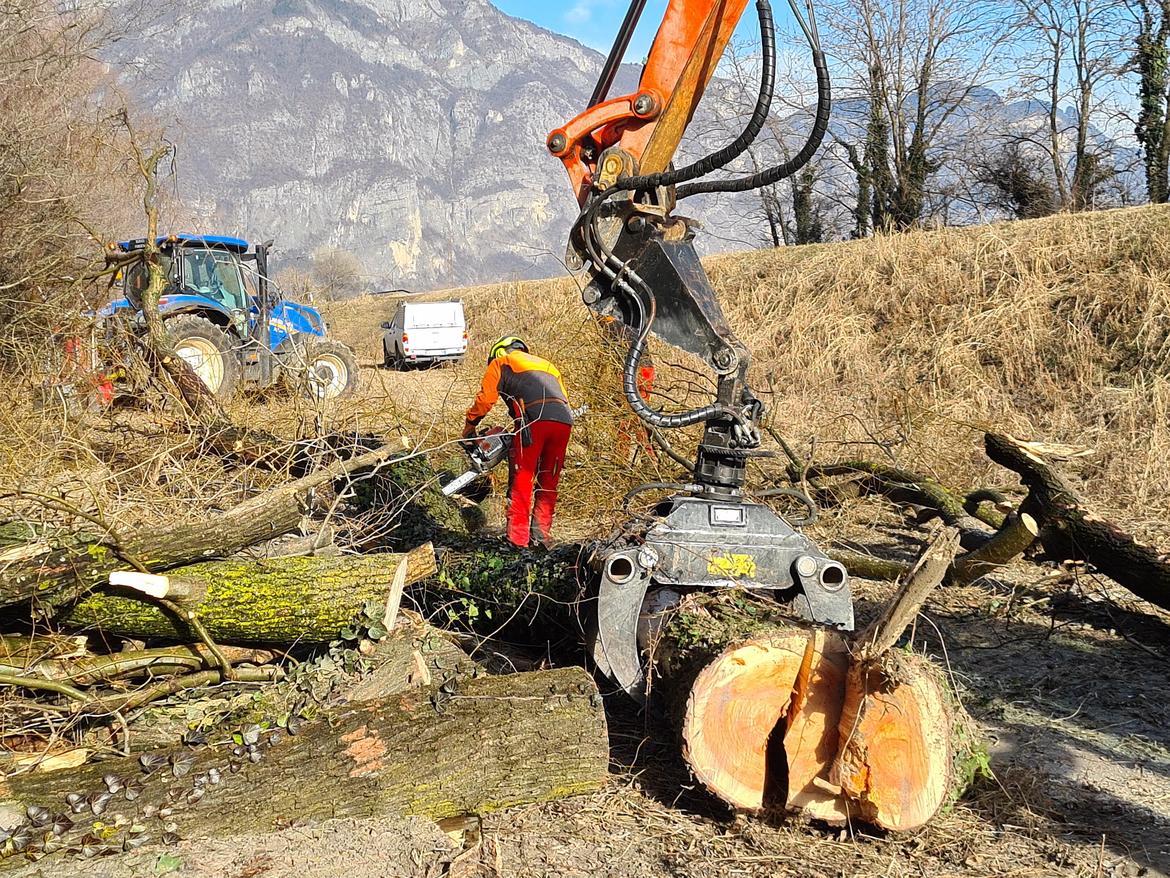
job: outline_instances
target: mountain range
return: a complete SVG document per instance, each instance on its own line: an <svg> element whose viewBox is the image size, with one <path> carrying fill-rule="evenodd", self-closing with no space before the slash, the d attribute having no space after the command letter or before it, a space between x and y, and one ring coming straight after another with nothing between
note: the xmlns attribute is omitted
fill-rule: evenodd
<svg viewBox="0 0 1170 878"><path fill-rule="evenodd" d="M363 263L363 287L426 289L559 274L567 233L578 210L563 169L544 149L546 134L583 109L602 63L602 55L569 38L505 14L486 0L209 0L166 12L111 45L106 58L127 94L161 121L177 147L179 191L194 230L276 239L275 267L308 267L312 252L323 247L350 251ZM708 230L700 239L704 251L760 245L769 238L758 194L746 193L686 205ZM1033 102L1010 102L982 88L951 124L960 137L973 128L999 133L1033 128L1046 112ZM737 131L755 88L740 96L728 83L717 79L693 126L692 154L725 144ZM847 235L853 173L841 158L825 155L819 172L827 224ZM865 102L842 100L834 116L834 135L864 129ZM994 215L957 205L950 222L986 221ZM634 90L638 70L625 66L614 93ZM797 112L792 122L794 144L802 138L809 114Z"/></svg>

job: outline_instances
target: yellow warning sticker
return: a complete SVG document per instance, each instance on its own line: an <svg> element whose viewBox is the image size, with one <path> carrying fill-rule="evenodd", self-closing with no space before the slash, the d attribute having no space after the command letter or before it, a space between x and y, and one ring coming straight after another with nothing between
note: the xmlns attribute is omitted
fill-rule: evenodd
<svg viewBox="0 0 1170 878"><path fill-rule="evenodd" d="M734 579L755 578L757 567L754 556L747 554L724 553L726 554L713 554L708 561L707 571L709 575Z"/></svg>

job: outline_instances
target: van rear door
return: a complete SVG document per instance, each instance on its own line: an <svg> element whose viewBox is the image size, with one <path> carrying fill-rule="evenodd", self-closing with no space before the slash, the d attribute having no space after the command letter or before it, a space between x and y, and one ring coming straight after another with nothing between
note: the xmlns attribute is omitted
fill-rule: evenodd
<svg viewBox="0 0 1170 878"><path fill-rule="evenodd" d="M462 355L466 349L465 330L465 321L462 302L456 301L409 303L405 306L403 332L409 339L410 354L417 357L452 356Z"/></svg>

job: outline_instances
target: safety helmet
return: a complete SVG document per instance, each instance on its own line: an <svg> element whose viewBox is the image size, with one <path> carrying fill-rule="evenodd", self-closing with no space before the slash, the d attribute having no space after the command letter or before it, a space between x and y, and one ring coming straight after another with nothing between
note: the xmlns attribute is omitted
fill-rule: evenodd
<svg viewBox="0 0 1170 878"><path fill-rule="evenodd" d="M521 338L514 336L504 336L495 342L490 348L487 360L489 364L495 359L504 355L508 350L518 349L528 353L528 347Z"/></svg>

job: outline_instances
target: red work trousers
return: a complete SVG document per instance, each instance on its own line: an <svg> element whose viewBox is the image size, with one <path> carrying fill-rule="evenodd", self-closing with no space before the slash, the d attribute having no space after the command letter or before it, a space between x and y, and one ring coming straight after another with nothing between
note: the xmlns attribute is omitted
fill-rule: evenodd
<svg viewBox="0 0 1170 878"><path fill-rule="evenodd" d="M530 443L524 447L519 433L513 437L512 453L510 459L508 509L508 538L513 544L523 547L529 544L530 530L535 530L537 539L543 542L549 538L557 497L557 490L572 426L559 422L538 420L529 425Z"/></svg>

